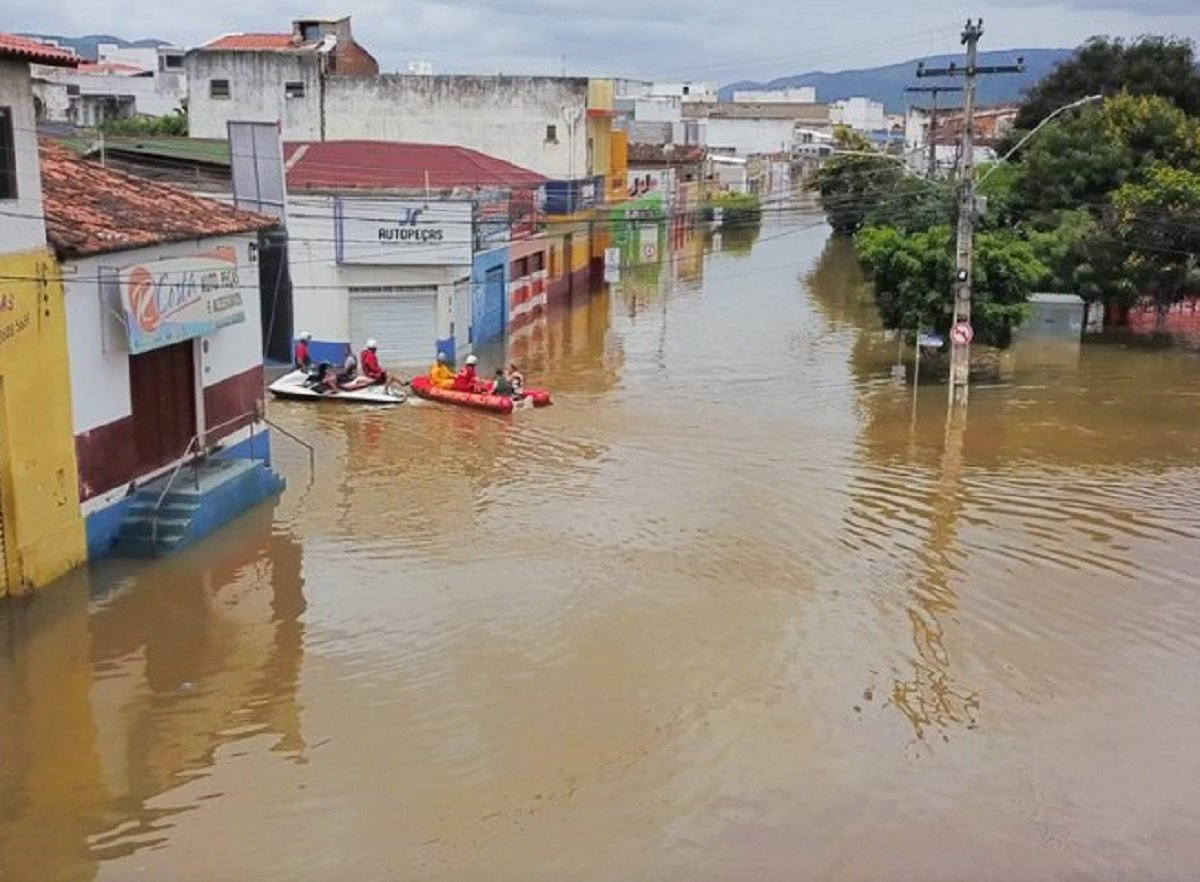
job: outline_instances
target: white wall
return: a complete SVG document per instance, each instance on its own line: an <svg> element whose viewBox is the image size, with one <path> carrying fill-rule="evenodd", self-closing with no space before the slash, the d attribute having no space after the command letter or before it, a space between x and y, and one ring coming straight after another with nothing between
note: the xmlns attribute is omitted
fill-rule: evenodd
<svg viewBox="0 0 1200 882"><path fill-rule="evenodd" d="M634 122L639 123L679 123L682 119L682 102L680 98L669 96L655 96L636 99L634 103Z"/></svg>
<svg viewBox="0 0 1200 882"><path fill-rule="evenodd" d="M586 117L588 88L587 79L540 77L436 76L384 75L376 78L338 77L328 79L326 97L327 138L332 139L372 139L461 145L555 178L587 176ZM546 141L547 126L556 126L557 141Z"/></svg>
<svg viewBox="0 0 1200 882"><path fill-rule="evenodd" d="M705 128L705 144L712 149L733 149L738 157L764 153L790 152L795 140L796 125L794 120L754 119L734 119L710 117Z"/></svg>
<svg viewBox="0 0 1200 882"><path fill-rule="evenodd" d="M669 96L678 97L685 101L715 102L717 98L717 88L715 83L705 82L683 81L685 82L654 82L649 93L656 96Z"/></svg>
<svg viewBox="0 0 1200 882"><path fill-rule="evenodd" d="M755 90L735 90L732 97L734 103L815 103L817 99L815 87L807 86L771 90L767 89Z"/></svg>
<svg viewBox="0 0 1200 882"><path fill-rule="evenodd" d="M132 409L129 374L129 355L123 351L104 351L104 317L99 278L105 268L119 269L145 262L200 254L219 246L232 246L238 258L239 280L244 301L245 321L221 329L201 339L201 384L205 388L262 364L260 301L257 263L249 262L250 246L258 237L249 234L169 244L68 261L63 266L74 431L77 435L131 415Z"/></svg>
<svg viewBox="0 0 1200 882"><path fill-rule="evenodd" d="M200 138L227 138L227 121L281 122L283 140L307 141L321 139L318 61L317 56L280 52L195 51L188 53L185 62L187 85L190 136ZM230 82L230 98L211 98L210 82L215 79L224 79ZM286 98L285 85L289 82L304 82L305 94L303 98ZM329 137L350 137L330 134Z"/></svg>
<svg viewBox="0 0 1200 882"><path fill-rule="evenodd" d="M81 96L133 96L136 113L152 116L165 116L182 107L187 94L186 77L182 71L157 72L157 52L148 49L155 59L146 69L155 72L150 76L130 76L117 73L108 73L39 66L35 69L38 78L60 87L75 86ZM63 109L56 105L47 107L47 118L54 121L71 121L81 125L90 124L91 120L70 118L69 108Z"/></svg>
<svg viewBox="0 0 1200 882"><path fill-rule="evenodd" d="M12 108L17 175L17 200L0 200L0 252L10 254L46 246L40 172L31 79L29 65L25 62L2 60L0 64L0 106Z"/></svg>
<svg viewBox="0 0 1200 882"><path fill-rule="evenodd" d="M846 100L834 102L830 107L830 118L832 123L848 126L858 131L869 132L884 130L887 126L887 121L884 104L862 97L853 97Z"/></svg>
<svg viewBox="0 0 1200 882"><path fill-rule="evenodd" d="M148 71L158 71L158 47L122 47L117 44L107 43L97 44L97 62L102 63L117 63L135 66Z"/></svg>
<svg viewBox="0 0 1200 882"><path fill-rule="evenodd" d="M339 266L335 259L335 233L333 197L321 196L289 197L289 266L293 287L294 329L311 333L316 340L324 342L349 342L358 347L363 341L350 341L349 314L349 288L377 286L434 286L438 287L437 340L448 339L453 326L457 346L466 347L470 324L455 323L455 285L470 276L471 266ZM466 316L470 314L468 285Z"/></svg>

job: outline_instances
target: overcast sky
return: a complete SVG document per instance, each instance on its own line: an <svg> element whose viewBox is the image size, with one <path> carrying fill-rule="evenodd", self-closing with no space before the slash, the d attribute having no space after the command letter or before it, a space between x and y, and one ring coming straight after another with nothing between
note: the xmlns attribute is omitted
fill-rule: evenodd
<svg viewBox="0 0 1200 882"><path fill-rule="evenodd" d="M111 33L127 38L156 37L191 47L227 31L286 31L295 16L350 12L358 40L376 55L385 70L403 69L410 60L429 60L438 72L558 73L564 64L568 73L730 81L742 78L764 79L816 69L839 70L901 61L927 54L957 50L959 30L968 15L985 17L984 49L1074 46L1090 35L1174 34L1200 40L1200 0L1011 0L959 6L939 0L848 0L818 3L807 0L609 0L587 3L577 0L291 0L206 0L194 4L157 0L6 0L0 29L65 34Z"/></svg>

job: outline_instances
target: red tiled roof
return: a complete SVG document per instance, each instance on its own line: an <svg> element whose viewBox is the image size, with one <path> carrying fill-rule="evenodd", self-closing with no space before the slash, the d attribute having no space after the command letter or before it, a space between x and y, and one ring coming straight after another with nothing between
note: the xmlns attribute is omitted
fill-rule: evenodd
<svg viewBox="0 0 1200 882"><path fill-rule="evenodd" d="M180 189L125 174L81 158L59 145L42 139L40 146L40 161L47 236L60 258L72 258L144 247L157 244L268 229L277 223L273 218L235 209L214 200L200 198Z"/></svg>
<svg viewBox="0 0 1200 882"><path fill-rule="evenodd" d="M78 65L79 72L89 73L107 73L130 74L147 73L147 70L133 65L117 62L110 62L96 63L86 62Z"/></svg>
<svg viewBox="0 0 1200 882"><path fill-rule="evenodd" d="M0 58L14 58L45 65L67 67L76 67L82 60L72 52L40 43L34 40L3 33L0 33Z"/></svg>
<svg viewBox="0 0 1200 882"><path fill-rule="evenodd" d="M223 50L259 51L283 51L298 48L293 42L293 34L281 33L239 33L224 35L205 44L204 49Z"/></svg>
<svg viewBox="0 0 1200 882"><path fill-rule="evenodd" d="M287 183L290 190L340 190L345 189L400 190L440 189L458 187L537 187L548 181L544 176L501 159L459 146L375 141L326 141L286 144Z"/></svg>

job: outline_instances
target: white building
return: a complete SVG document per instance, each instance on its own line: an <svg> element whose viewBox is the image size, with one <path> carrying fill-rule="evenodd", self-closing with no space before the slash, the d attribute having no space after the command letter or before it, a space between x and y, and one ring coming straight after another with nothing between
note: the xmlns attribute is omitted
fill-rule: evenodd
<svg viewBox="0 0 1200 882"><path fill-rule="evenodd" d="M380 75L375 60L353 40L349 19L294 22L292 34L237 34L224 36L188 53L190 135L194 137L224 138L229 120L280 122L284 141L363 139L465 146L555 178L579 177L588 174L588 81L582 78L397 74Z"/></svg>
<svg viewBox="0 0 1200 882"><path fill-rule="evenodd" d="M532 233L536 192L545 182L545 177L465 148L383 142L316 142L287 146L289 255L295 329L313 334L310 350L317 361L341 362L348 345L356 354L370 337L378 340L380 360L389 367L424 368L440 350L455 359L468 350L471 342L473 297L472 278L476 251L505 245L515 237L513 190L526 192L525 234ZM495 203L505 209L500 230L484 214ZM503 188L505 194L490 194L488 205L481 193ZM357 169L346 161L356 156L365 161Z"/></svg>
<svg viewBox="0 0 1200 882"><path fill-rule="evenodd" d="M718 91L715 83L698 81L685 81L681 82L652 82L649 94L653 96L678 98L683 102L716 102L718 98Z"/></svg>
<svg viewBox="0 0 1200 882"><path fill-rule="evenodd" d="M0 254L11 254L46 248L47 244L42 213L41 182L38 159L38 141L35 127L37 100L33 93L32 67L48 68L52 65L67 70L78 64L80 60L71 53L22 38L0 35L0 209Z"/></svg>
<svg viewBox="0 0 1200 882"><path fill-rule="evenodd" d="M834 102L830 105L830 120L835 125L843 125L861 132L875 132L887 130L887 117L883 103L864 97L854 97Z"/></svg>
<svg viewBox="0 0 1200 882"><path fill-rule="evenodd" d="M34 87L39 120L71 123L81 126L94 126L107 120L138 116L163 116L182 110L187 96L186 78L183 68L184 51L176 47L120 47L113 44L99 44L97 63L83 62L75 70L38 66L35 70L36 81Z"/></svg>
<svg viewBox="0 0 1200 882"><path fill-rule="evenodd" d="M109 552L136 498L132 491L201 452L222 448L223 455L246 459L269 459L269 446L260 419L264 391L259 286L257 260L259 232L275 225L274 219L245 212L87 161L58 146L43 146L41 164L47 234L61 264L64 281L71 395L81 499L91 557ZM202 506L195 518L227 519L244 509L207 511Z"/></svg>
<svg viewBox="0 0 1200 882"><path fill-rule="evenodd" d="M775 89L734 90L732 97L734 103L791 103L796 104L815 103L817 99L816 88L811 86L801 86Z"/></svg>
<svg viewBox="0 0 1200 882"><path fill-rule="evenodd" d="M684 119L698 124L699 142L714 152L744 157L766 154L792 153L798 142L799 129L829 130L829 109L825 104L745 103L721 103L717 104L688 104L683 109Z"/></svg>

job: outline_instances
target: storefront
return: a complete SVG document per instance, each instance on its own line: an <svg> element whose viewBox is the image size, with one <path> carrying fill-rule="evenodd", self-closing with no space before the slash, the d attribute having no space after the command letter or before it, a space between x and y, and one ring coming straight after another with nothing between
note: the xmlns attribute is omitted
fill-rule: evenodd
<svg viewBox="0 0 1200 882"><path fill-rule="evenodd" d="M260 421L264 390L257 253L260 232L274 225L273 219L239 211L162 185L132 178L53 148L43 148L42 164L48 235L62 265L79 500L86 527L89 557L108 554L137 488L173 470L178 463L202 453L268 459L270 446Z"/></svg>

